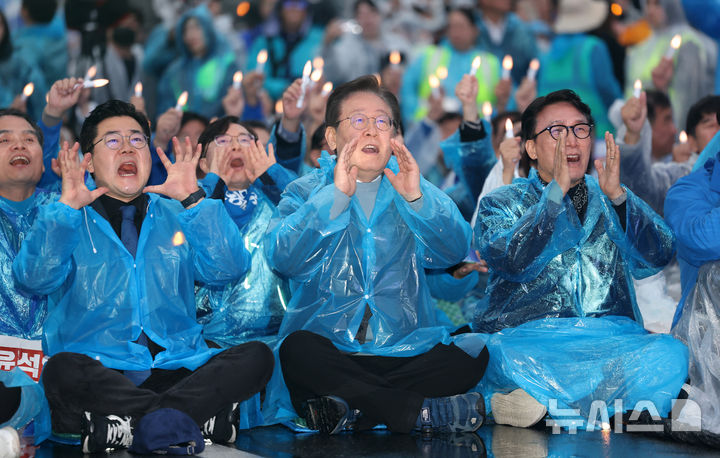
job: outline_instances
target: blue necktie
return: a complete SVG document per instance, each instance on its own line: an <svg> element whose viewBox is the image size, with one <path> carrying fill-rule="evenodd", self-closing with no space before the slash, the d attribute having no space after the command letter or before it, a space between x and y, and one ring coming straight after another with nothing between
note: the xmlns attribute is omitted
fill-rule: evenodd
<svg viewBox="0 0 720 458"><path fill-rule="evenodd" d="M138 232L134 220L136 211L136 207L132 205L120 206L120 211L122 216L121 229L121 241L128 251L135 257L137 251L138 239ZM146 370L136 371L126 370L125 374L135 385L139 385L151 375L151 370ZM145 333L142 332L136 343L148 347L148 339Z"/></svg>
<svg viewBox="0 0 720 458"><path fill-rule="evenodd" d="M138 243L138 232L134 220L136 211L136 207L132 205L125 206L121 206L120 211L122 216L121 229L121 241L134 258L135 257Z"/></svg>

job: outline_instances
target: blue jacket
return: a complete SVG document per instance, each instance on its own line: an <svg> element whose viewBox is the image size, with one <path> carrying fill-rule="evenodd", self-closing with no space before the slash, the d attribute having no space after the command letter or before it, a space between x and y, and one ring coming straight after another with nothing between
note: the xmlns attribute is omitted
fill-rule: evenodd
<svg viewBox="0 0 720 458"><path fill-rule="evenodd" d="M127 251L107 220L90 206L77 210L58 202L47 205L40 210L34 228L27 236L12 268L18 283L32 293L49 295L49 312L44 331L43 348L47 356L66 351L87 354L108 367L121 370L172 369L183 367L193 370L206 362L217 350L209 350L202 337L201 326L197 324L193 282L198 281L213 285L220 285L240 278L249 267L249 259L236 228L219 202L206 199L193 208L185 211L178 202L150 194L148 208L139 237L137 254L135 258ZM166 349L152 358L147 347L134 343L143 331L153 341Z"/></svg>
<svg viewBox="0 0 720 458"><path fill-rule="evenodd" d="M479 32L477 42L478 48L489 51L496 56L501 61L506 54L510 54L513 58L514 62L513 68L511 72L511 76L515 85L519 85L526 73L530 62L538 53L535 37L530 26L513 13L508 13L505 17L505 31L500 44L494 44L479 12L477 24L478 24Z"/></svg>
<svg viewBox="0 0 720 458"><path fill-rule="evenodd" d="M38 66L45 78L45 82L48 88L56 81L68 77L68 51L65 18L61 8L55 15L51 22L44 24L36 24L22 27L16 30L13 35L13 45L16 52L31 60L34 64Z"/></svg>
<svg viewBox="0 0 720 458"><path fill-rule="evenodd" d="M555 180L543 188L536 171L532 169L529 178L515 179L512 184L497 189L480 200L474 231L474 239L483 259L489 264L490 276L487 291L489 298L488 309L474 320L474 329L480 332L493 332L545 317L575 317L617 315L630 317L642 323L642 318L636 304L632 278L644 278L657 272L670 261L674 251L674 237L671 230L647 204L627 190L625 231L621 225L617 213L601 190L596 179L587 175L588 201L584 223L581 223L569 197L564 195Z"/></svg>
<svg viewBox="0 0 720 458"><path fill-rule="evenodd" d="M686 298L697 281L698 270L703 264L720 259L720 169L717 165L719 160L717 154L714 159L708 160L701 168L678 180L669 190L665 199L664 214L667 222L676 234L678 246L677 256L681 271L682 296L674 320L674 325L681 315Z"/></svg>
<svg viewBox="0 0 720 458"><path fill-rule="evenodd" d="M178 98L183 91L188 91L189 95L186 110L201 114L209 118L223 115L222 99L231 85L233 75L238 68L234 53L226 41L215 32L209 12L205 6L201 5L186 12L179 21L175 29L176 45L179 56L165 70L158 85L157 113L159 114L176 105ZM197 58L192 55L182 40L184 25L190 17L196 19L204 31L206 52L203 57Z"/></svg>

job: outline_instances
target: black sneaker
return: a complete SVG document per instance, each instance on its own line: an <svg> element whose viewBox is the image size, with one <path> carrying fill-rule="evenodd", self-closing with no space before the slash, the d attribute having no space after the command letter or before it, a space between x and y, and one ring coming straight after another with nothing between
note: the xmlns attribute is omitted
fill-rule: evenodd
<svg viewBox="0 0 720 458"><path fill-rule="evenodd" d="M234 443L237 437L237 433L239 417L239 403L235 403L223 409L216 415L205 422L201 429L204 438L209 439L214 443Z"/></svg>
<svg viewBox="0 0 720 458"><path fill-rule="evenodd" d="M92 453L103 452L109 449L129 448L133 440L133 428L131 422L133 417L112 415L104 416L85 411L83 415L81 425L81 437L82 451L87 454Z"/></svg>
<svg viewBox="0 0 720 458"><path fill-rule="evenodd" d="M473 432L480 428L484 421L485 415L485 409L483 397L478 393L473 392L451 396L426 399L418 417L417 428L427 437L434 433Z"/></svg>
<svg viewBox="0 0 720 458"><path fill-rule="evenodd" d="M341 398L334 396L324 396L307 400L303 407L301 415L305 420L309 429L317 430L322 434L336 434L347 431L353 431L357 420L360 416L360 411L356 409L350 409L347 403Z"/></svg>

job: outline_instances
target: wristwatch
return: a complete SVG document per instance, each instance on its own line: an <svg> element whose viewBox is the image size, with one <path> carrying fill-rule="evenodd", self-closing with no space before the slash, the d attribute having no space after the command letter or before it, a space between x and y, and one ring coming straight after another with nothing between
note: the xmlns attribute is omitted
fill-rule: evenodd
<svg viewBox="0 0 720 458"><path fill-rule="evenodd" d="M181 205L185 208L187 208L192 205L196 203L207 196L203 188L199 188L195 192L191 193L188 197L181 201Z"/></svg>
<svg viewBox="0 0 720 458"><path fill-rule="evenodd" d="M622 194L616 198L611 200L612 204L615 206L619 206L623 204L626 201L627 197L627 193L624 189Z"/></svg>

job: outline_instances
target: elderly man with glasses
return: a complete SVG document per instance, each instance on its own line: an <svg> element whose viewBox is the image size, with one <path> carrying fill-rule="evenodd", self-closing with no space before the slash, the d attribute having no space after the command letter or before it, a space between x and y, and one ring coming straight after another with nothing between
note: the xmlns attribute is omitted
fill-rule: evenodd
<svg viewBox="0 0 720 458"><path fill-rule="evenodd" d="M379 85L375 77L369 75L338 86L328 98L325 135L329 148L337 151L337 160L323 156L320 168L288 185L268 229L264 246L271 267L289 278L294 288L279 333L284 339L278 351L282 371L269 385L270 398L265 403L278 411L298 412L312 428L330 434L349 429L363 430L384 423L391 431L407 433L416 428L430 434L443 431L474 431L483 423L484 403L478 393L467 393L482 377L488 356L482 344L472 356L453 344L452 329L438 319L428 288L425 268L448 268L461 262L469 251L470 229L449 197L421 177L415 161L396 133L400 110L396 97ZM289 392L289 398L281 390L283 380Z"/></svg>
<svg viewBox="0 0 720 458"><path fill-rule="evenodd" d="M666 414L687 373L687 352L683 345L668 336L645 334L631 278L644 278L659 271L673 257L674 237L671 230L651 208L620 183L620 152L610 133L605 133L607 152L605 163L596 159L597 179L587 173L593 139L593 119L589 108L572 90L560 90L535 99L522 114L522 137L524 149L533 167L527 179L518 179L480 199L473 240L490 270L487 292L488 303L474 318L473 327L477 332L495 333L488 343L491 357L487 378L498 383L482 391L488 396L493 390L512 393L494 395L489 403L497 423L528 427L541 419L554 400L558 409L576 409L588 419L593 401L601 401L612 410L616 398L625 401L624 409L632 409L635 401L653 402L660 415Z"/></svg>

